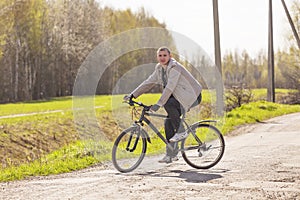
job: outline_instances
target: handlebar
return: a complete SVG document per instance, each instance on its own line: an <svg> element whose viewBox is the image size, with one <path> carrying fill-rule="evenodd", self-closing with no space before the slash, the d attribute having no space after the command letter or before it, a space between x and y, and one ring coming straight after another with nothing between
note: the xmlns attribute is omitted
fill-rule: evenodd
<svg viewBox="0 0 300 200"><path fill-rule="evenodd" d="M146 105L140 102L137 102L131 99L128 101L124 101L127 103L131 106L134 106L135 104L144 108L145 111L149 111L151 107L151 106Z"/></svg>
<svg viewBox="0 0 300 200"><path fill-rule="evenodd" d="M143 110L141 114L140 118L139 122L140 121L144 120L144 115L151 116L159 117L163 118L167 118L168 117L167 115L152 113L150 110L150 109L152 105L149 106L144 104L143 103L132 100L132 98L128 100L123 102L124 103L126 103L130 105L130 106L134 106L135 104L139 106L143 107Z"/></svg>

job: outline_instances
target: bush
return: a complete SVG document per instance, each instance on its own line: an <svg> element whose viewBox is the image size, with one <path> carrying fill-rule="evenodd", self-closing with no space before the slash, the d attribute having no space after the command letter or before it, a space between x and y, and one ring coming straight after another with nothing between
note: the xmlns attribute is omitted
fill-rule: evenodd
<svg viewBox="0 0 300 200"><path fill-rule="evenodd" d="M245 104L251 102L253 98L253 94L251 89L247 88L243 88L245 87L242 85L238 86L232 86L232 88L228 89L225 96L226 104L226 111L228 112L234 109L235 108L239 107L243 104Z"/></svg>

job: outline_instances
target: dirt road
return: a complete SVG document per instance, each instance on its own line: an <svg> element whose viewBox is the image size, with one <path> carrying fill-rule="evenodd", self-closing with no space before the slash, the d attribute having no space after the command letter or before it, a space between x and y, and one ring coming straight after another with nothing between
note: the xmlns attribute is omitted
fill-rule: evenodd
<svg viewBox="0 0 300 200"><path fill-rule="evenodd" d="M147 157L139 168L131 174L120 174L108 163L106 167L97 167L72 173L54 176L34 178L29 180L5 183L0 183L0 199L56 199L71 200L84 199L90 200L97 199L183 199L189 200L196 199L204 200L227 199L300 199L300 113L296 113L271 119L263 123L240 129L240 135L226 137L226 148L224 157L218 165L208 170L196 170L187 165L182 158L178 161L167 165L157 163L158 157Z"/></svg>

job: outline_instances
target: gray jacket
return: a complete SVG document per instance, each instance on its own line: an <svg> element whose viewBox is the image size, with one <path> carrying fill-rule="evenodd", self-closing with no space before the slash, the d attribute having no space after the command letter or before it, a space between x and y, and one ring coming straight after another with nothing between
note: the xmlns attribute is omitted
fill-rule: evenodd
<svg viewBox="0 0 300 200"><path fill-rule="evenodd" d="M166 77L167 83L164 89L160 98L156 104L160 106L164 106L164 105L172 94L178 100L185 110L189 110L191 106L196 100L202 90L200 83L194 78L188 70L175 60L176 59L171 58L168 65L166 69ZM148 91L152 88L157 84L163 85L162 74L163 69L162 65L158 63L155 68L154 72L143 82L131 93L136 98L142 94Z"/></svg>

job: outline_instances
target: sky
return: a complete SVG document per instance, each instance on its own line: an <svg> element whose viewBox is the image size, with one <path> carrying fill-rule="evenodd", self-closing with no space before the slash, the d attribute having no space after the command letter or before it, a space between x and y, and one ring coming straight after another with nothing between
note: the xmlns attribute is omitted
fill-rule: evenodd
<svg viewBox="0 0 300 200"><path fill-rule="evenodd" d="M185 0L187 1L177 0L99 0L101 6L109 6L118 9L125 9L130 8L133 12L137 11L143 6L146 12L153 16L161 22L166 24L167 29L180 33L193 40L198 44L206 51L208 55L213 56L214 52L213 8L212 5L212 0ZM220 31L221 53L222 55L227 52L236 50L240 52L246 50L252 56L256 56L262 49L267 53L268 41L268 10L269 0L218 0L219 10L219 21ZM281 0L273 1L273 16L274 50L276 51L285 47L287 43L286 38L286 34L292 34L286 15L283 8ZM293 0L285 0L289 10Z"/></svg>

